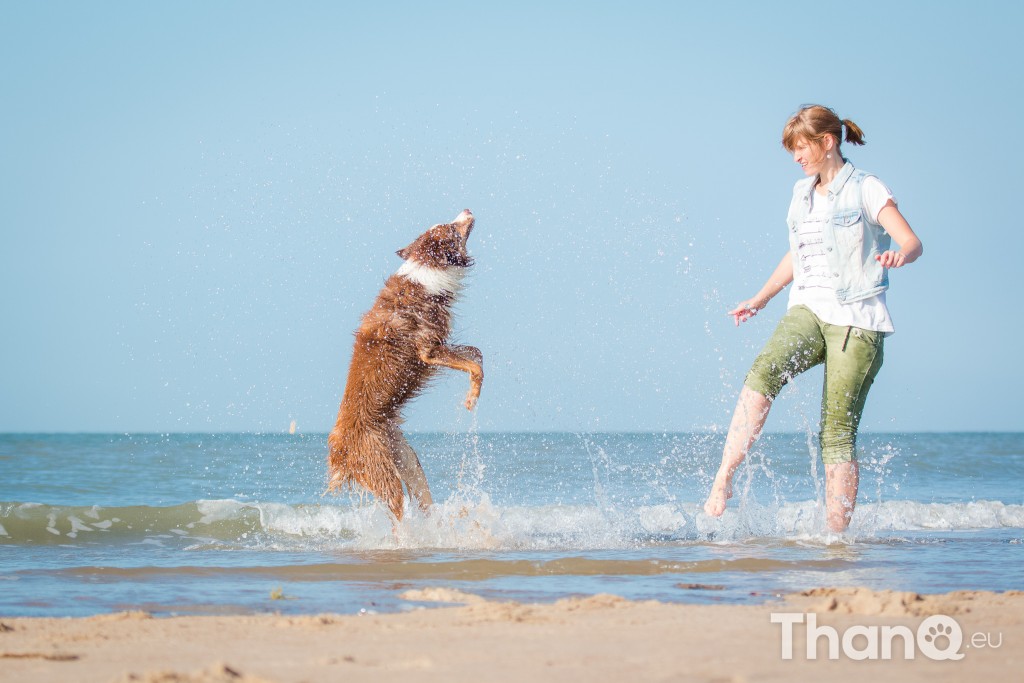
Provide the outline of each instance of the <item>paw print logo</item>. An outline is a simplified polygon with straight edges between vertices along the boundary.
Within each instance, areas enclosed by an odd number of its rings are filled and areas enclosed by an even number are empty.
[[[951,626],[944,624],[929,627],[924,637],[926,641],[934,644],[938,649],[945,650],[950,642],[953,634],[953,630]],[[939,642],[940,637],[945,639],[945,645]]]
[[[917,638],[918,649],[927,657],[934,660],[960,660],[965,656],[959,652],[963,640],[962,629],[956,620],[946,615],[935,615],[924,620],[918,627]]]

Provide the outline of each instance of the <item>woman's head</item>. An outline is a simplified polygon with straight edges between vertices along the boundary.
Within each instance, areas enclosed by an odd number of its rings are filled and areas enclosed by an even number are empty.
[[[843,137],[842,128],[846,126],[845,141],[857,145],[865,144],[863,131],[849,119],[841,120],[833,110],[821,105],[808,105],[803,107],[787,121],[783,129],[782,144],[787,151],[793,152],[799,143],[803,142],[822,150],[827,147],[826,140],[829,135],[833,138],[832,144],[838,149]]]
[[[847,130],[845,141],[858,145],[864,145],[864,135],[862,130],[850,120],[842,120],[829,108],[819,105],[809,105],[803,107],[787,121],[783,131],[782,142],[785,149],[793,154],[794,161],[799,164],[806,174],[810,176],[821,174],[822,170],[831,166],[835,168],[842,165],[843,159],[839,146],[842,138],[842,129],[845,124]]]

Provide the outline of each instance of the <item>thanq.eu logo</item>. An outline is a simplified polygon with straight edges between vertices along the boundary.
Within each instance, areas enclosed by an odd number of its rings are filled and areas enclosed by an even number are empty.
[[[924,619],[914,632],[909,627],[900,625],[867,626],[857,625],[847,628],[841,633],[834,627],[817,624],[817,615],[813,613],[771,613],[771,622],[782,625],[781,656],[785,661],[793,658],[795,625],[805,624],[806,659],[817,659],[818,643],[823,637],[826,641],[829,659],[839,659],[840,648],[847,658],[854,660],[889,660],[902,649],[903,659],[914,659],[918,651],[931,660],[962,660],[965,655],[960,651],[964,644],[963,630],[958,622],[950,616],[936,615]],[[981,648],[999,648],[1002,644],[1002,635],[983,633],[976,633],[971,636],[968,647]]]

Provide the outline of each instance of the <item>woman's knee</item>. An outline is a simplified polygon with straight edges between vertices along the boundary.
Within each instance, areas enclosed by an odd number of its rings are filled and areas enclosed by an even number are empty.
[[[856,430],[850,426],[823,425],[819,437],[822,462],[827,465],[836,465],[856,461]]]

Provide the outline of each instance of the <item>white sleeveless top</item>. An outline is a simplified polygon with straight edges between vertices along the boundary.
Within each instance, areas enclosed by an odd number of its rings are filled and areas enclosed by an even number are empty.
[[[797,228],[798,246],[796,252],[791,254],[793,261],[794,280],[790,291],[788,306],[805,305],[824,322],[839,326],[851,326],[891,334],[895,331],[886,303],[885,292],[869,298],[848,303],[839,303],[832,285],[828,265],[822,243],[823,223],[828,220],[828,203],[822,195],[812,190],[811,195],[812,207],[806,218]],[[890,190],[878,178],[871,177],[864,180],[862,191],[863,208],[876,223],[879,212],[891,198],[895,202]]]

